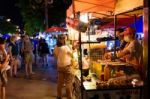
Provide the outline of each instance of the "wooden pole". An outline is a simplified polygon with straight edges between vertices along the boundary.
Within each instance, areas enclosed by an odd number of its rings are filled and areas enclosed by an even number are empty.
[[[143,77],[144,81],[144,86],[142,94],[143,94],[143,99],[148,99],[149,84],[150,82],[149,83],[150,75],[149,77],[150,69],[150,68],[148,64],[148,39],[149,35],[148,35],[150,31],[149,30],[149,8],[148,4],[149,0],[144,0],[144,4],[143,19],[144,17],[143,24],[143,31],[144,35],[143,44],[143,75],[144,79]]]

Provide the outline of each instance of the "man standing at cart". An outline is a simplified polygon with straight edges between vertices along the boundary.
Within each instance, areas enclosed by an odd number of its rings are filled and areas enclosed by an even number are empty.
[[[138,72],[141,77],[142,77],[142,69],[143,71],[142,66],[143,59],[142,61],[143,53],[142,55],[143,51],[143,50],[142,46],[135,37],[135,33],[136,33],[134,29],[129,27],[123,32],[124,38],[124,39],[127,43],[124,49],[117,52],[116,55],[117,58],[121,59],[126,62],[132,65],[135,70],[136,71]],[[105,59],[109,59],[114,57],[112,55],[111,53],[107,53],[104,55]]]
[[[141,72],[142,68],[142,56],[143,50],[142,46],[135,37],[135,32],[136,34],[135,30],[129,27],[130,28],[128,28],[123,32],[124,36],[124,39],[127,43],[124,49],[119,52],[118,52],[116,56],[119,58],[120,58],[124,57],[126,62],[132,64],[135,70],[139,72],[141,75],[142,71]]]

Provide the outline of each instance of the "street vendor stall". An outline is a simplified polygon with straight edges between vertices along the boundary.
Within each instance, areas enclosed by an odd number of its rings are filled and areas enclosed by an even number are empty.
[[[92,41],[91,43],[91,38],[88,39],[90,40],[85,41],[81,40],[83,39],[80,30],[79,33],[79,45],[80,43],[79,50],[80,54],[79,55],[79,70],[77,70],[75,78],[74,88],[73,89],[73,93],[75,97],[75,99],[142,99],[142,91],[144,83],[142,78],[133,67],[132,64],[120,61],[121,60],[116,59],[115,54],[116,56],[116,51],[112,52],[113,56],[114,54],[114,59],[112,60],[104,60],[104,58],[100,56],[103,56],[106,51],[107,53],[107,47],[96,47],[96,49],[91,47],[91,44],[98,44],[101,42],[107,42],[107,40],[111,41],[111,40],[115,41],[116,39],[116,30],[117,22],[116,24],[117,16],[121,15],[125,13],[128,15],[135,15],[136,11],[139,11],[143,13],[143,0],[133,0],[133,2],[126,0],[118,0],[120,2],[112,2],[117,0],[106,0],[106,1],[110,1],[111,3],[103,1],[98,1],[95,4],[96,0],[89,1],[87,0],[76,0],[73,4],[73,11],[76,12],[80,11],[80,13],[85,12],[93,12],[97,11],[98,12],[100,16],[98,17],[109,16],[114,17],[114,36],[113,38],[109,38],[107,37],[97,41],[98,42]],[[86,55],[90,58],[88,73],[85,74],[83,57],[87,57]],[[110,9],[108,10],[109,6],[108,8],[107,6],[104,14],[104,9],[98,8],[99,7],[90,6],[88,10],[87,5],[93,5],[103,7],[105,7],[107,3],[113,6],[111,10]],[[86,54],[85,56],[84,53],[83,49],[87,49],[88,54]],[[110,15],[110,13],[108,14],[109,11],[113,11]],[[87,45],[85,48],[85,44],[89,44],[88,48]],[[82,4],[79,3],[84,3],[84,7]],[[92,10],[96,8],[98,10]],[[129,6],[126,5],[129,3]],[[86,3],[90,4],[86,5]],[[97,56],[95,56],[99,54],[99,56]],[[80,6],[79,8],[77,7]],[[84,8],[85,5],[85,10]]]

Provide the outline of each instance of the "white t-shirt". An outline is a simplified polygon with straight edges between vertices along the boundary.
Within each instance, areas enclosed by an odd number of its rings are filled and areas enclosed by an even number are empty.
[[[56,55],[57,59],[57,66],[60,67],[66,66],[71,64],[71,55],[68,53],[72,53],[72,50],[66,45],[59,47],[55,47],[54,50],[54,54]]]

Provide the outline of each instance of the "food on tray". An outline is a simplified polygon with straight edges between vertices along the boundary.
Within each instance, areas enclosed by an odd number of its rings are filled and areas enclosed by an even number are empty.
[[[89,74],[88,76],[84,77],[86,76],[83,76],[83,80],[86,81],[91,81],[91,76]]]

